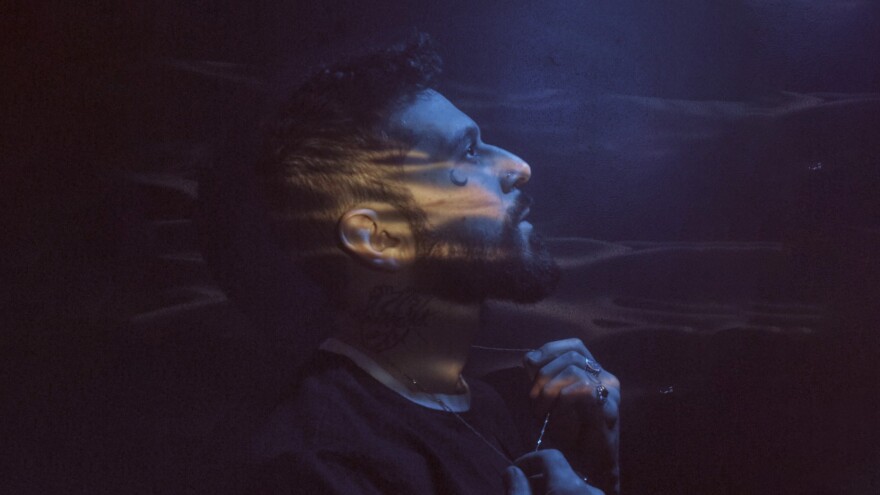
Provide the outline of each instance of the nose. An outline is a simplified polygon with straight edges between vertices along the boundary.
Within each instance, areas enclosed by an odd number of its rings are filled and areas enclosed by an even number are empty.
[[[519,157],[502,149],[498,149],[499,154],[498,159],[499,177],[502,189],[505,194],[512,192],[515,189],[522,187],[531,178],[531,169],[529,165]]]

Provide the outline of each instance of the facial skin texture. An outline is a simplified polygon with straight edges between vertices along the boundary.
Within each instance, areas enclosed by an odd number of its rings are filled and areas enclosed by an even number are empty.
[[[524,221],[530,201],[518,189],[529,180],[531,169],[522,159],[505,150],[481,142],[477,124],[436,91],[424,91],[388,118],[385,129],[392,138],[411,143],[408,152],[393,166],[387,166],[384,180],[408,190],[413,215],[389,204],[374,202],[357,204],[343,215],[337,227],[342,248],[357,263],[343,299],[348,303],[338,327],[350,329],[349,340],[406,370],[420,382],[455,392],[473,338],[478,332],[481,303],[488,297],[525,302],[539,300],[554,290],[560,271],[528,223]]]
[[[414,135],[417,141],[404,159],[401,178],[425,216],[426,225],[416,227],[417,253],[414,267],[417,283],[440,297],[459,302],[479,302],[486,298],[506,299],[521,302],[535,302],[547,296],[557,285],[559,270],[530,223],[524,220],[532,200],[518,189],[531,178],[531,167],[519,157],[505,150],[482,142],[479,128],[474,121],[436,91],[426,91],[404,109],[392,116],[391,126]]]
[[[437,92],[427,90],[390,117],[387,130],[392,137],[397,133],[414,143],[398,168],[389,167],[386,179],[407,188],[418,215],[402,214],[400,210],[382,202],[355,205],[339,222],[340,240],[345,251],[360,263],[346,294],[351,310],[338,314],[340,328],[346,329],[341,338],[370,355],[402,384],[418,383],[415,392],[463,394],[461,375],[475,335],[480,331],[480,302],[489,297],[530,303],[541,299],[554,290],[560,271],[525,218],[530,201],[519,189],[531,176],[530,166],[509,151],[483,143],[476,123]],[[586,484],[568,463],[583,451],[596,460],[587,473],[609,493],[617,493],[619,428],[617,419],[619,383],[605,370],[601,381],[611,394],[606,404],[597,403],[596,389],[584,367],[585,358],[591,356],[579,339],[548,343],[526,357],[533,385],[532,401],[540,420],[551,408],[555,417],[547,434],[570,452],[540,451],[517,461],[518,469],[509,473],[509,494],[532,493],[527,477],[532,475],[548,480],[546,490],[562,493],[602,493]]]

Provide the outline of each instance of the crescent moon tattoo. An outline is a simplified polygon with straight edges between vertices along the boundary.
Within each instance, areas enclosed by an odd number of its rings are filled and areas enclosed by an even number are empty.
[[[469,178],[464,178],[463,180],[456,177],[455,173],[456,169],[454,168],[450,170],[449,175],[450,181],[455,185],[461,187],[465,186],[468,182]]]

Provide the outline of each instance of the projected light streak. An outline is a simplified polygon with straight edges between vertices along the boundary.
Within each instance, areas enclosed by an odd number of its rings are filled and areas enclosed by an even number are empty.
[[[440,227],[464,217],[503,220],[515,195],[504,196],[496,193],[500,178],[507,172],[498,170],[499,166],[465,165],[441,161],[430,161],[428,153],[414,148],[407,154],[406,163],[382,165],[389,155],[380,153],[364,159],[379,166],[377,175],[368,178],[351,176],[351,170],[317,170],[307,169],[298,171],[301,180],[320,182],[318,189],[329,205],[338,200],[333,194],[340,190],[340,183],[366,181],[367,187],[384,188],[399,188],[408,190],[411,197],[420,198],[421,208],[436,208],[437,214],[432,220],[432,226]],[[334,211],[310,210],[275,214],[275,220],[302,220],[335,221],[337,212],[360,206],[354,202],[343,202],[335,205]],[[458,170],[458,175],[469,183],[459,191],[450,188],[449,170]],[[500,154],[495,148],[487,145],[486,160]],[[510,168],[502,163],[501,168]],[[501,156],[503,161],[508,156]]]
[[[672,112],[680,116],[693,116],[710,117],[714,119],[735,120],[747,117],[781,117],[829,106],[851,106],[855,108],[868,104],[877,104],[880,100],[880,94],[874,93],[849,94],[843,93],[799,93],[782,91],[773,98],[751,101],[701,101],[625,95],[608,95],[609,102],[621,102],[630,103],[647,110]]]
[[[164,306],[158,309],[143,311],[131,317],[128,321],[135,329],[152,324],[159,320],[183,316],[201,308],[215,307],[228,301],[226,295],[222,290],[210,286],[202,285],[194,286],[179,287],[169,290],[162,294]]]
[[[499,92],[494,89],[488,89],[460,83],[448,82],[449,87],[459,94],[457,100],[462,107],[469,109],[480,108],[490,108],[494,109],[503,108],[510,108],[536,110],[566,109],[571,103],[571,97],[561,90],[553,88],[546,88],[520,93],[511,93]]]
[[[435,250],[423,257],[426,260],[440,260],[452,262],[471,262],[475,261],[470,253],[465,252],[465,249],[471,246],[463,243],[447,243],[448,246],[440,250]],[[518,260],[520,256],[517,251],[506,247],[498,247],[483,250],[481,259],[482,261],[502,263],[508,261],[513,261]],[[343,251],[336,247],[326,247],[294,253],[294,257],[305,260],[313,257],[344,256]]]
[[[679,303],[656,300],[664,309],[653,309],[649,300],[643,301],[648,307],[612,297],[604,296],[571,303],[549,300],[525,309],[510,303],[492,302],[492,306],[510,315],[510,321],[547,321],[551,327],[580,329],[579,337],[586,339],[635,331],[674,331],[690,333],[713,333],[730,329],[749,329],[774,333],[809,334],[822,322],[821,307],[804,308],[800,306],[781,306],[771,313],[757,306],[755,310],[749,310],[733,305]],[[511,333],[519,329],[515,328],[506,330]],[[527,334],[527,329],[520,330]]]
[[[751,252],[772,254],[783,252],[783,247],[781,243],[762,242],[734,242],[726,243],[722,242],[690,243],[659,243],[645,242],[631,243],[624,242],[617,244],[608,244],[609,247],[602,251],[589,253],[592,249],[585,247],[588,251],[584,253],[571,254],[563,256],[557,256],[557,260],[560,265],[568,269],[575,269],[592,265],[604,261],[628,256],[635,257],[653,255],[673,254],[686,252],[693,253],[738,253]],[[565,239],[561,238],[553,238],[554,243]],[[569,239],[569,241],[587,241],[584,239]],[[597,240],[593,242],[602,244]]]
[[[433,209],[434,215],[430,226],[434,228],[442,228],[450,224],[460,222],[465,217],[478,226],[483,221],[487,221],[485,227],[503,222],[518,223],[523,220],[525,211],[519,213],[513,212],[518,218],[511,218],[511,210],[515,210],[514,205],[489,194],[474,194],[458,196],[449,196],[446,191],[430,186],[417,186],[411,188],[424,199],[421,206]],[[304,220],[335,224],[342,214],[326,209],[313,209],[306,211],[274,212],[271,217],[276,221],[287,221]],[[335,208],[338,210],[369,206],[379,214],[391,217],[400,213],[395,206],[370,203],[366,204],[353,203],[342,208]]]
[[[255,66],[226,62],[206,60],[185,60],[168,58],[158,60],[158,64],[164,65],[182,71],[212,79],[221,80],[265,91],[269,87],[264,79],[253,74],[258,72],[259,68]]]
[[[182,178],[176,175],[159,173],[154,174],[138,173],[125,174],[125,178],[136,184],[155,186],[161,188],[181,193],[189,199],[196,199],[198,196],[198,182],[194,180]]]
[[[506,227],[519,232],[519,237],[526,238],[531,235],[531,225],[523,221],[529,212],[529,201],[519,197],[520,193],[502,194],[500,189],[512,190],[515,181],[525,181],[530,173],[526,164],[519,162],[509,166],[505,161],[515,158],[505,152],[499,152],[487,145],[487,154],[495,153],[501,156],[501,165],[494,167],[467,164],[460,167],[470,182],[467,187],[452,187],[447,174],[451,167],[448,162],[429,162],[424,152],[417,149],[409,152],[406,165],[383,168],[380,177],[386,181],[375,186],[404,190],[413,198],[418,198],[418,208],[432,212],[424,227],[429,231],[442,231],[453,226],[467,232],[499,238]],[[273,212],[272,218],[277,223],[306,221],[318,225],[328,235],[332,235],[343,212],[354,208],[369,207],[383,219],[384,230],[408,231],[411,226],[395,205],[372,202],[362,204],[355,201],[339,202],[334,196],[333,177],[351,182],[352,178],[339,173],[322,176],[326,186],[321,194],[325,199],[315,202],[328,207]],[[458,254],[461,246],[452,241],[442,250],[433,250],[432,257],[464,261],[464,255]],[[506,248],[493,248],[484,253],[487,261],[515,259],[516,254],[508,252]],[[329,255],[335,252],[335,247],[307,251],[307,255]],[[504,170],[511,167],[526,167],[523,174],[505,174]],[[382,182],[380,178],[375,177],[371,180]],[[499,166],[503,174],[499,180]]]
[[[512,205],[495,196],[484,194],[453,195],[448,190],[438,186],[420,184],[411,186],[411,190],[421,198],[424,198],[423,207],[441,207],[439,226],[458,217],[465,216],[489,219],[502,219],[506,212]],[[290,219],[332,221],[339,220],[335,212],[324,209],[313,209],[308,211],[287,212],[277,213],[273,216],[279,220]],[[349,203],[335,209],[348,209],[358,207],[358,203]],[[379,213],[388,213],[393,210],[393,206],[389,205]]]

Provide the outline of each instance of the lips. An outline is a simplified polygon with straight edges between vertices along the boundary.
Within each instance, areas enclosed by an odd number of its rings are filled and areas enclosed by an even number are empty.
[[[515,204],[510,207],[508,214],[511,221],[514,225],[521,223],[530,212],[530,206],[533,201],[531,197],[521,193],[517,198]]]

